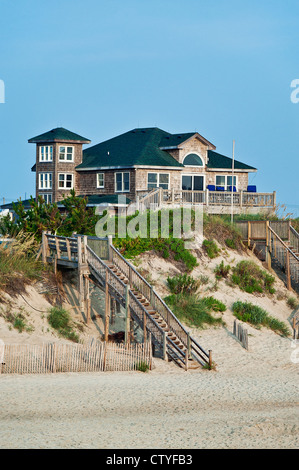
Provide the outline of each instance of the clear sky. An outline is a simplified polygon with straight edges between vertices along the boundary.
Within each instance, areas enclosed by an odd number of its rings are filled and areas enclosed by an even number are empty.
[[[6,201],[35,194],[35,176],[30,170],[35,160],[35,145],[26,142],[32,137],[56,127],[64,127],[88,138],[95,144],[136,127],[159,127],[172,133],[197,131],[217,146],[217,152],[232,156],[232,141],[235,140],[235,158],[258,168],[258,173],[250,175],[250,184],[256,184],[259,192],[277,191],[277,200],[299,216],[299,104],[291,102],[291,82],[299,77],[299,1],[294,1],[168,0],[0,0],[0,78],[5,84],[5,103],[0,104],[0,203],[5,196]]]

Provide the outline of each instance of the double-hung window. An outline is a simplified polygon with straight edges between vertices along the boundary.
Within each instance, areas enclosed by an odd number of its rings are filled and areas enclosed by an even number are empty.
[[[58,185],[59,189],[73,189],[73,174],[63,173],[59,173],[58,178]]]
[[[169,173],[148,173],[148,188],[149,190],[160,187],[164,189],[169,189]]]
[[[232,185],[232,180],[234,181],[233,186],[235,186],[236,188],[237,182],[237,178],[236,176],[224,175],[216,175],[216,187],[224,187],[225,190],[229,190]]]
[[[74,161],[74,147],[70,146],[59,146],[59,161],[72,162]]]
[[[52,162],[53,160],[53,146],[40,146],[39,149],[39,161],[42,162]]]
[[[130,173],[128,172],[119,172],[115,173],[115,191],[118,192],[129,192],[130,190]]]
[[[41,190],[52,189],[52,173],[48,173],[42,172],[40,173],[39,174],[39,189]]]
[[[97,173],[97,188],[104,188],[104,173]]]

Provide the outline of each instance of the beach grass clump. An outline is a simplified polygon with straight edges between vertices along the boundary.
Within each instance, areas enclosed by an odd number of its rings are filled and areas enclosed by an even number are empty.
[[[236,225],[231,223],[230,217],[227,217],[223,215],[219,215],[203,214],[203,229],[205,237],[210,240],[215,239],[220,245],[226,245],[232,249],[236,249],[240,251],[244,250],[244,246],[242,242],[242,235],[239,229]]]
[[[52,307],[49,314],[47,318],[49,323],[51,327],[55,329],[61,336],[74,342],[79,342],[79,336],[74,330],[71,319],[70,315],[65,309],[57,307]]]
[[[222,318],[215,318],[211,313],[213,309],[209,303],[210,301],[200,298],[196,295],[172,294],[164,299],[167,304],[178,318],[187,324],[194,327],[202,328],[206,325],[210,325],[218,326],[223,324]]]
[[[226,305],[222,302],[215,298],[211,296],[207,297],[205,297],[202,299],[208,307],[209,308],[215,312],[222,312],[226,311]]]
[[[206,239],[203,242],[203,246],[208,256],[212,259],[220,255],[220,250],[214,240],[210,240]]]
[[[167,278],[167,282],[169,289],[172,294],[191,294],[196,292],[200,284],[200,281],[196,280],[191,276],[186,274],[180,275],[178,275],[171,278],[169,277]]]
[[[30,234],[19,233],[15,240],[8,243],[4,242],[0,244],[0,289],[12,295],[17,295],[20,293],[25,291],[25,286],[35,279],[37,279],[45,268],[41,262],[36,260],[36,254],[38,250],[38,244],[35,240],[34,236]]]
[[[237,266],[233,268],[233,273],[231,279],[233,283],[238,285],[241,289],[248,293],[262,293],[266,291],[272,295],[275,291],[273,285],[275,281],[275,277],[271,275],[266,271],[261,269],[258,265],[252,261],[243,260],[237,264]]]
[[[291,297],[288,297],[287,301],[287,305],[292,309],[296,309],[299,305],[299,303],[295,297],[289,296]]]
[[[231,268],[230,265],[225,265],[223,259],[220,264],[215,267],[214,271],[217,279],[226,278],[228,277],[229,272]]]
[[[262,326],[267,327],[283,336],[288,336],[290,333],[287,325],[283,322],[269,315],[268,312],[260,307],[249,302],[244,302],[238,301],[233,304],[233,313],[238,319],[242,321],[247,322],[257,327]]]
[[[136,370],[140,371],[145,373],[149,371],[149,365],[144,361],[139,361],[136,365]]]

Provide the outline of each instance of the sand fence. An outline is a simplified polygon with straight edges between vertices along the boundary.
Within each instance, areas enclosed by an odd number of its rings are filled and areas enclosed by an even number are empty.
[[[101,342],[97,340],[93,340],[86,344],[75,344],[47,343],[40,345],[17,344],[5,345],[4,349],[4,353],[0,367],[0,373],[5,374],[39,374],[65,372],[89,372],[112,371],[129,371],[140,370],[140,367],[146,366],[151,370],[152,360],[152,349],[150,341],[140,344],[119,344],[107,342]]]

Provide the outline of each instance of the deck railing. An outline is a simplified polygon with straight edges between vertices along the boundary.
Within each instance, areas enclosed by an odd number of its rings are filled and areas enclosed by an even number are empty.
[[[181,205],[190,204],[194,205],[199,204],[207,206],[229,206],[233,204],[236,207],[243,208],[248,208],[252,207],[259,208],[274,208],[276,204],[276,193],[261,193],[241,191],[237,192],[225,191],[211,191],[207,190],[199,191],[194,191],[157,188],[149,192],[141,191],[138,192],[137,202],[133,204],[142,212],[151,208],[158,209],[165,205],[173,204],[174,205]]]

